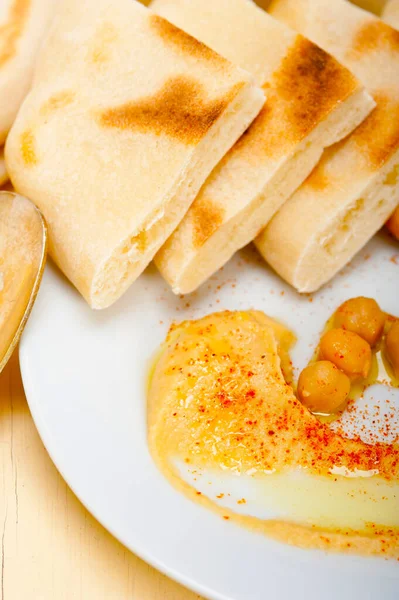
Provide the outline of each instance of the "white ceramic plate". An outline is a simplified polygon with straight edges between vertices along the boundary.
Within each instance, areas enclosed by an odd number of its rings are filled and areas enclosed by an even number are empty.
[[[305,551],[278,543],[225,521],[177,493],[156,469],[149,454],[146,441],[146,376],[150,359],[165,335],[171,321],[197,317],[215,310],[255,307],[286,322],[301,339],[292,355],[297,368],[304,367],[326,319],[343,300],[356,295],[374,296],[386,311],[399,314],[399,251],[389,239],[381,235],[374,239],[355,261],[328,286],[313,297],[300,297],[268,270],[253,249],[246,249],[196,294],[181,299],[174,297],[152,266],[114,307],[103,312],[93,312],[54,267],[47,268],[39,297],[20,348],[23,381],[32,413],[42,438],[55,464],[79,498],[101,523],[129,548],[170,576],[208,598],[225,600],[302,599],[310,600],[331,599],[350,600],[378,598],[397,600],[399,592],[399,567],[394,561],[324,554],[318,551]],[[373,390],[374,401],[384,403],[389,389],[382,387]]]

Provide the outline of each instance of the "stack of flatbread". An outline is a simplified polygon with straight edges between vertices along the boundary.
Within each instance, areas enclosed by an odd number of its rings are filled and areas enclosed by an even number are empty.
[[[7,141],[6,150],[7,167],[15,188],[35,202],[42,211],[49,225],[49,248],[51,256],[93,308],[103,308],[114,302],[142,272],[179,223],[212,169],[246,129],[262,108],[265,96],[250,74],[234,65],[197,40],[133,0],[66,0],[58,12],[38,60],[33,87],[20,111]]]
[[[153,0],[152,11],[131,0],[7,0],[0,29],[0,85],[9,101],[0,106],[0,185],[6,181],[8,172],[17,191],[34,200],[48,220],[50,255],[93,308],[104,308],[118,299],[154,257],[157,267],[176,293],[191,293],[228,260],[234,252],[254,239],[264,258],[299,291],[313,291],[331,278],[372,236],[396,207],[399,183],[399,33],[376,17],[343,0],[273,0],[268,14],[250,0]],[[394,23],[396,0],[389,1],[383,17]],[[2,146],[11,126],[4,157]],[[43,44],[42,38],[54,19]]]
[[[249,0],[156,0],[150,5],[156,12],[204,42],[227,58],[252,72],[266,91],[267,101],[263,110],[247,132],[217,166],[203,187],[184,219],[157,255],[155,261],[160,271],[176,293],[187,293],[194,290],[226,262],[240,248],[252,241],[289,197],[306,178],[321,157],[323,149],[344,137],[360,123],[374,106],[370,97],[356,78],[330,55],[308,40],[272,18]]]
[[[355,73],[371,92],[377,105],[368,118],[346,139],[326,151],[321,160],[306,181],[285,204],[257,240],[257,245],[262,254],[280,275],[301,292],[312,292],[331,279],[364,245],[380,228],[396,207],[399,195],[399,32],[371,14],[343,0],[275,0],[268,9],[272,15],[306,35],[340,60]]]
[[[0,96],[2,100],[0,106],[0,146],[2,146],[14,121],[20,106],[29,89],[32,79],[36,55],[44,34],[49,25],[57,4],[57,0],[2,0],[0,14]],[[0,185],[4,184],[8,178],[5,166],[3,148],[0,148]]]

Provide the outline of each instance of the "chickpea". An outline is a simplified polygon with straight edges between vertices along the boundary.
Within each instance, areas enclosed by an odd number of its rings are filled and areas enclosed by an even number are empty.
[[[365,340],[373,347],[381,337],[383,333],[386,317],[375,300],[371,298],[361,297],[357,297],[346,301],[339,307],[335,314],[334,323],[335,327],[341,327],[346,330],[356,333]]]
[[[369,344],[357,334],[343,329],[331,329],[322,336],[320,343],[320,357],[325,360],[329,360],[352,379],[362,378],[366,378],[370,370],[371,364],[371,349]]]
[[[399,206],[398,206],[388,221],[387,220],[386,226],[391,234],[398,240],[399,240]]]
[[[388,332],[386,336],[386,350],[387,356],[393,368],[394,372],[396,378],[399,378],[399,320],[396,320],[392,325]]]
[[[343,404],[347,397],[350,390],[350,379],[343,373],[330,361],[318,361],[305,368],[301,373],[298,382],[298,396],[302,403],[312,412],[316,412],[328,414],[334,413]]]

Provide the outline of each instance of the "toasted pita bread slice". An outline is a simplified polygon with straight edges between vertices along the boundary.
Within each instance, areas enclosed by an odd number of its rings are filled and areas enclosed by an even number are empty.
[[[0,145],[4,143],[8,132],[11,127],[20,106],[29,89],[31,83],[36,56],[44,34],[49,25],[57,6],[57,0],[2,0],[0,11],[0,96],[2,100],[0,108]]]
[[[9,179],[8,174],[6,168],[4,154],[4,148],[0,148],[0,186],[3,186],[8,180]]]
[[[263,110],[246,133],[213,171],[183,221],[158,253],[155,260],[160,271],[176,293],[187,293],[193,291],[219,268],[240,248],[252,241],[286,200],[308,175],[319,159],[324,148],[345,136],[368,114],[374,105],[370,97],[356,78],[333,58],[304,38],[273,19],[248,0],[157,0],[151,5],[157,12],[200,39],[235,63],[253,72],[266,91],[267,101]]]
[[[384,9],[382,13],[382,17],[384,20],[386,22],[396,29],[399,29],[399,0],[389,0]]]
[[[285,279],[301,292],[313,292],[328,281],[358,252],[383,224],[395,208],[399,191],[399,33],[373,15],[343,0],[276,0],[270,7],[271,13],[300,31],[335,55],[359,77],[372,93],[377,105],[368,118],[346,139],[326,151],[322,159],[306,181],[280,210],[257,240],[256,245],[269,264]]]
[[[15,188],[34,201],[45,215],[49,228],[50,255],[93,307],[102,308],[114,302],[140,274],[182,218],[210,171],[248,126],[263,106],[264,95],[251,76],[157,15],[132,0],[68,0],[56,18],[40,56],[33,86],[8,137],[6,148],[7,167]]]

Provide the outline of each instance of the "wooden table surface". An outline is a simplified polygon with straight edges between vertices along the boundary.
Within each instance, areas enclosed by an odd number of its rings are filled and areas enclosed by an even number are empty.
[[[131,553],[118,542],[92,517],[70,490],[56,469],[42,444],[31,416],[24,394],[16,352],[0,377],[0,434],[2,485],[3,490],[0,499],[1,574],[0,585],[0,600],[198,600],[199,596],[186,590],[159,573]]]

